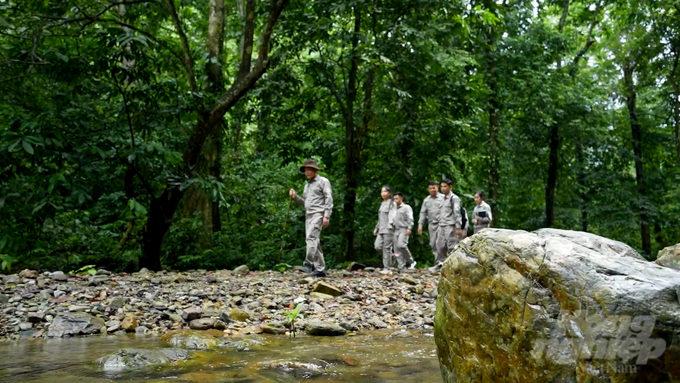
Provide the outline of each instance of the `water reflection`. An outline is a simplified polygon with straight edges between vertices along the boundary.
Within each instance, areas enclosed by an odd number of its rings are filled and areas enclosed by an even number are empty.
[[[385,330],[368,334],[340,337],[317,337],[299,336],[293,339],[280,336],[263,336],[264,344],[245,351],[224,350],[193,352],[193,359],[168,366],[148,368],[142,370],[119,372],[104,372],[92,362],[98,358],[112,353],[121,348],[158,348],[165,347],[158,337],[112,336],[22,341],[11,343],[0,343],[0,382],[40,382],[71,383],[75,381],[96,382],[124,381],[129,382],[293,382],[304,380],[330,382],[441,382],[433,335],[416,332]]]

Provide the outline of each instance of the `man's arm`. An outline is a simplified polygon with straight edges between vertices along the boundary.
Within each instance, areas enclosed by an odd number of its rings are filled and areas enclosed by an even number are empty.
[[[456,229],[461,229],[462,222],[462,218],[460,212],[460,206],[461,202],[459,198],[460,197],[454,196],[452,199],[452,204],[454,221],[454,225]]]
[[[408,230],[411,231],[412,228],[414,224],[413,210],[412,209],[409,205],[408,208],[406,212],[406,217]]]
[[[324,211],[324,217],[330,219],[331,213],[332,215],[333,205],[333,201],[332,192],[331,188],[330,181],[326,181],[328,182],[324,182],[323,189],[324,198],[325,202]]]
[[[427,219],[427,198],[425,198],[421,207],[418,224],[418,233],[422,235],[422,229]]]
[[[291,188],[291,193],[293,198],[299,205],[304,206],[305,200],[304,201],[304,197],[305,196],[301,197],[292,189]],[[303,193],[306,194],[307,186],[306,184]]]

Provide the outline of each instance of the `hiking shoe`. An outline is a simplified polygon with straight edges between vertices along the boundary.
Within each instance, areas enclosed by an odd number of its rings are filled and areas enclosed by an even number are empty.
[[[325,277],[328,275],[324,272],[326,271],[320,271],[316,270],[310,275],[313,277]]]
[[[410,264],[409,269],[415,269],[416,263],[418,262],[414,261]]]

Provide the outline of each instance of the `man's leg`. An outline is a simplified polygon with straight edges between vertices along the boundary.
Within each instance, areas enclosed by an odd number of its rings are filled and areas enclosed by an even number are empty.
[[[383,264],[385,268],[391,268],[393,265],[393,260],[394,238],[394,233],[388,233],[386,234],[382,234],[382,241],[383,247],[382,245]]]
[[[448,252],[447,257],[455,248],[462,238],[462,237],[457,234],[456,231],[455,227],[452,226],[451,229],[452,229],[451,233],[447,238],[447,244]]]
[[[325,267],[323,256],[320,250],[320,241],[319,241],[323,220],[323,214],[315,214],[307,217],[306,222],[306,261],[313,265],[313,268],[318,271],[323,271]]]
[[[409,236],[406,233],[406,229],[400,232],[398,239],[399,249],[399,260],[401,268],[405,267],[410,266],[415,262],[410,251],[408,247]]]
[[[433,252],[434,257],[436,262],[437,256],[437,236],[438,224],[432,224],[430,223],[428,227],[429,234],[430,238],[430,246]]]
[[[437,258],[435,264],[440,264],[444,262],[453,248],[449,247],[452,243],[451,237],[455,236],[455,228],[452,226],[440,226],[438,230],[437,237]]]
[[[404,236],[405,230],[401,229],[396,229],[394,236],[394,246],[398,268],[403,269],[405,262],[404,258],[403,239],[402,237]]]

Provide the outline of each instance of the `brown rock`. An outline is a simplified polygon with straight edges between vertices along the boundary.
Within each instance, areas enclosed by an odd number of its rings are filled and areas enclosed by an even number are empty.
[[[338,296],[343,295],[343,291],[325,282],[318,282],[312,291],[333,296],[334,297]]]
[[[126,314],[122,322],[121,323],[121,328],[126,331],[129,332],[133,332],[138,326],[138,318],[133,314]]]
[[[213,328],[216,322],[216,319],[212,318],[202,318],[200,319],[195,319],[193,320],[189,323],[189,327],[193,330],[207,330]]]

